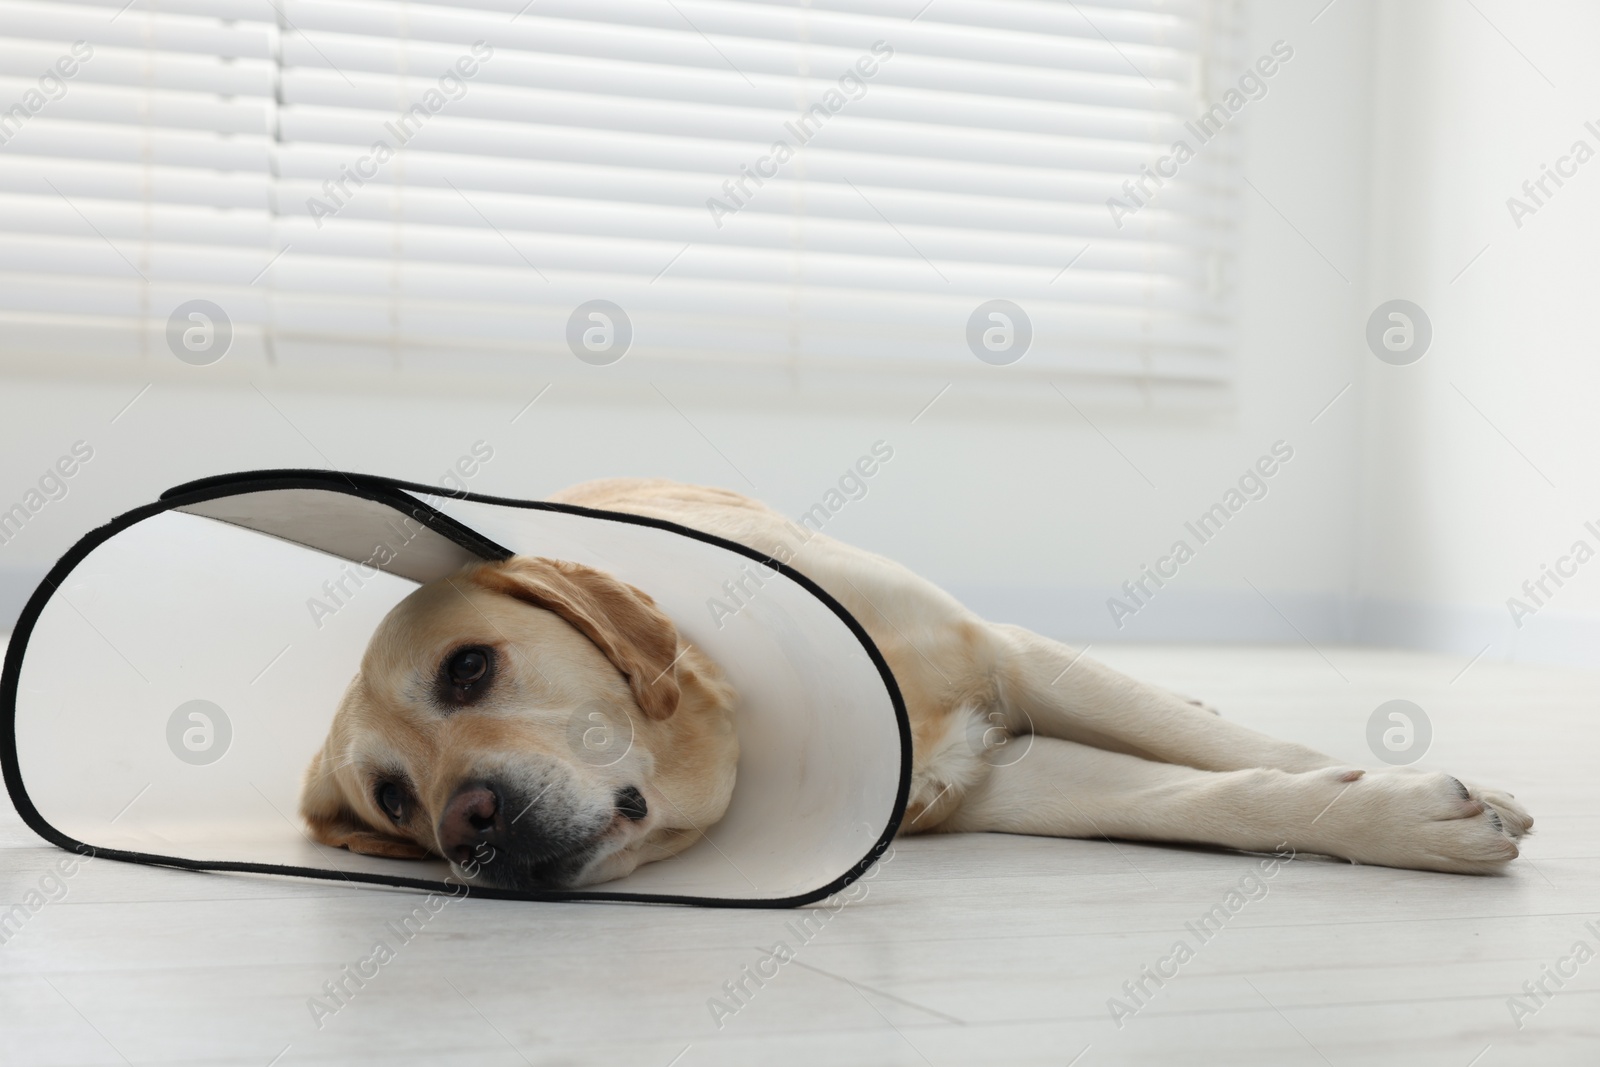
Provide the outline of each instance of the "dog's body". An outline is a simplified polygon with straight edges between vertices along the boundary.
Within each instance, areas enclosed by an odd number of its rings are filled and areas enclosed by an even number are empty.
[[[425,586],[397,607],[379,628],[308,779],[302,810],[320,841],[384,855],[442,854],[489,883],[524,887],[602,882],[685,848],[721,816],[731,793],[737,748],[732,726],[737,700],[705,654],[683,642],[646,594],[584,567],[519,558]],[[663,519],[725,538],[791,564],[843,604],[877,643],[903,693],[913,734],[913,781],[902,832],[991,831],[1069,837],[1112,837],[1327,854],[1362,863],[1465,873],[1490,873],[1512,860],[1533,819],[1507,794],[1472,788],[1447,775],[1393,769],[1364,773],[1305,747],[1260,735],[1172,694],[1119,675],[1066,647],[1017,627],[986,622],[899,564],[814,533],[740,494],[659,480],[611,479],[565,489],[554,501]],[[569,738],[574,715],[623,722],[636,742],[624,757],[600,767],[574,758]],[[988,754],[1023,743],[1026,756]]]

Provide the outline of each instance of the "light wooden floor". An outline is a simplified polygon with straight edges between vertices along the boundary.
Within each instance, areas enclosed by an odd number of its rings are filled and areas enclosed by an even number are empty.
[[[1584,942],[1600,952],[1600,849],[1596,768],[1600,675],[1479,663],[1452,683],[1463,661],[1387,652],[1117,648],[1092,652],[1125,669],[1215,703],[1230,717],[1370,766],[1364,724],[1378,702],[1405,696],[1430,712],[1436,737],[1424,765],[1507,787],[1530,805],[1538,831],[1507,878],[1474,878],[1403,872],[1303,858],[1288,865],[1203,945],[1184,926],[1222,901],[1258,859],[1204,850],[991,836],[901,842],[863,900],[846,906],[804,945],[786,926],[794,913],[478,901],[452,903],[319,1030],[306,1003],[346,964],[358,961],[419,898],[403,892],[171,871],[94,860],[75,875],[64,898],[43,908],[0,949],[0,1062],[35,1067],[76,1064],[523,1064],[730,1065],[1199,1064],[1399,1064],[1450,1067],[1600,1063],[1600,962],[1588,962],[1518,1031],[1507,1000]],[[40,844],[7,806],[0,813],[0,910],[19,900],[63,853]],[[1119,1030],[1106,1003],[1182,938],[1197,954]],[[719,1029],[707,1003],[778,939],[798,952]]]

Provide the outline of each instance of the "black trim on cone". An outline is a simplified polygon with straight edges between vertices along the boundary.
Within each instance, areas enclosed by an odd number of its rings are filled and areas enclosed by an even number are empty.
[[[899,829],[908,799],[912,764],[911,731],[903,696],[882,654],[857,620],[839,602],[804,574],[747,546],[665,520],[571,505],[491,496],[370,475],[311,469],[277,469],[212,476],[170,488],[154,503],[127,511],[82,537],[54,565],[30,597],[14,627],[0,676],[0,767],[12,802],[25,823],[42,837],[67,851],[128,862],[200,871],[232,871],[344,881],[455,893],[463,884],[350,871],[250,862],[193,860],[125,850],[94,848],[54,828],[35,807],[23,783],[16,734],[16,703],[22,663],[31,634],[47,603],[70,573],[98,546],[143,520],[190,504],[252,492],[288,489],[315,489],[346,493],[385,504],[423,524],[484,559],[506,559],[513,553],[408,494],[421,493],[501,506],[552,511],[664,530],[740,554],[788,577],[832,610],[855,636],[879,672],[896,714],[901,747],[901,763],[896,800],[880,838],[865,855],[832,882],[811,892],[778,899],[742,899],[579,889],[518,891],[467,886],[470,895],[493,899],[651,903],[733,908],[791,908],[822,900],[854,882],[883,854]]]

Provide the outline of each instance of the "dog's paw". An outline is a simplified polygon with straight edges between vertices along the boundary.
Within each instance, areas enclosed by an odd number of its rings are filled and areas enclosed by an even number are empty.
[[[1333,770],[1318,773],[1331,779],[1332,795],[1328,806],[1314,821],[1322,825],[1317,835],[1332,853],[1358,863],[1459,873],[1497,873],[1519,854],[1517,842],[1534,824],[1530,814],[1507,793],[1475,788],[1447,774],[1400,769],[1371,772]]]

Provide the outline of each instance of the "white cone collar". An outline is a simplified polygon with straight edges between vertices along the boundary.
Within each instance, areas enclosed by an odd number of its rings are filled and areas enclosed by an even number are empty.
[[[86,535],[62,558],[31,597],[15,629],[0,678],[0,765],[16,808],[31,828],[62,848],[119,859],[203,870],[236,870],[461,891],[445,863],[361,856],[311,843],[296,813],[301,778],[379,621],[407,592],[475,560],[535,555],[586,563],[646,591],[689,640],[721,667],[739,695],[736,718],[741,749],[736,786],[727,813],[696,846],[616,881],[583,889],[524,892],[473,888],[472,895],[525,899],[621,900],[760,907],[796,906],[825,897],[856,879],[886,847],[903,816],[911,768],[911,733],[899,689],[870,637],[839,603],[803,575],[746,547],[665,521],[559,504],[492,498],[371,476],[319,471],[268,471],[221,476],[182,486]],[[708,607],[755,562],[761,563],[762,587],[732,616]]]

